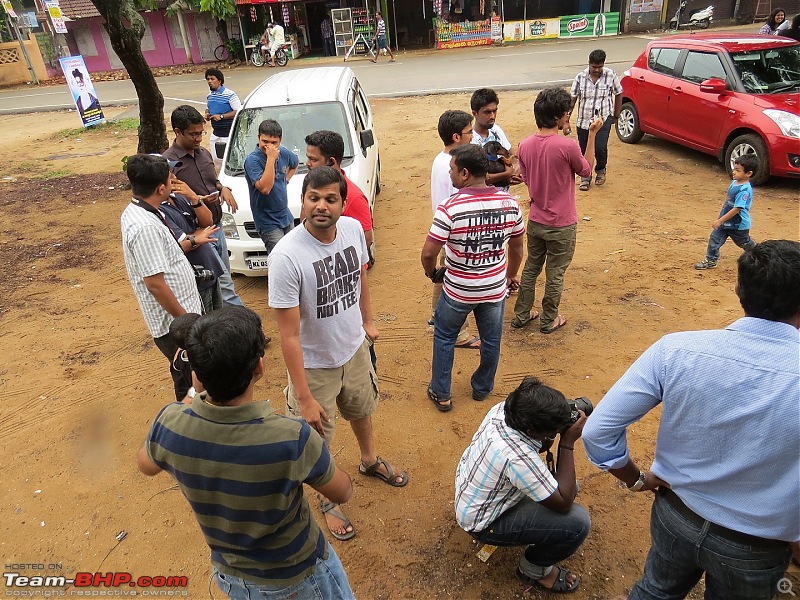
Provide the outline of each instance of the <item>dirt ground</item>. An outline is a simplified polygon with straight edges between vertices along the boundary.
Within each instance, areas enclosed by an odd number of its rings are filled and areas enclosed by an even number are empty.
[[[431,161],[441,147],[434,128],[439,114],[447,108],[468,108],[468,95],[373,101],[381,149],[383,190],[375,206],[378,263],[370,275],[374,311],[382,335],[377,346],[382,403],[375,418],[378,452],[410,472],[410,485],[399,490],[357,475],[358,452],[352,432],[341,421],[332,448],[340,465],[354,476],[355,493],[346,508],[359,533],[351,542],[334,542],[358,598],[379,600],[437,598],[544,598],[548,595],[526,588],[513,577],[519,549],[498,549],[486,565],[476,558],[477,545],[454,523],[452,503],[455,465],[486,412],[530,373],[572,396],[587,396],[596,403],[641,352],[662,335],[672,331],[723,327],[741,315],[734,292],[736,247],[727,243],[717,270],[698,273],[691,266],[701,258],[729,179],[714,159],[648,137],[636,146],[611,141],[608,184],[579,195],[580,225],[576,255],[567,275],[561,309],[569,325],[553,335],[506,327],[495,393],[482,404],[470,399],[469,376],[479,360],[476,351],[459,350],[455,359],[452,413],[439,414],[424,395],[430,371],[432,335],[426,330],[431,288],[419,265],[419,254],[430,222],[429,179]],[[6,567],[23,564],[22,574],[73,575],[77,572],[124,571],[135,575],[186,575],[190,598],[222,597],[209,583],[209,554],[189,507],[166,474],[150,479],[137,472],[134,455],[159,408],[172,399],[167,363],[151,341],[126,278],[120,245],[119,216],[128,201],[119,159],[136,151],[135,132],[112,131],[57,136],[56,131],[79,126],[74,112],[4,117],[6,136],[0,162],[0,420],[0,554]],[[640,575],[649,545],[650,494],[631,494],[591,465],[576,447],[579,500],[591,513],[593,529],[584,546],[564,564],[584,577],[576,599],[604,600],[627,592]],[[798,239],[798,194],[796,182],[776,181],[755,191],[753,237]],[[266,302],[266,279],[235,277],[236,287],[247,305],[260,313],[274,342],[267,348],[268,373],[256,391],[281,411],[286,378],[275,320]],[[499,121],[515,144],[533,131],[532,92],[501,93]],[[631,453],[642,466],[652,461],[659,414],[656,410],[630,429]],[[511,189],[523,202],[528,198],[523,185]],[[800,587],[798,570],[791,566],[789,577]],[[690,597],[702,598],[702,583]]]

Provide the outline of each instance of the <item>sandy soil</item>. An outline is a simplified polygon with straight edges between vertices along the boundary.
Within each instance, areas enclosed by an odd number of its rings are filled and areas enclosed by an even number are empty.
[[[571,396],[586,395],[596,402],[647,345],[669,331],[723,327],[741,314],[734,293],[736,247],[726,244],[718,270],[698,273],[691,265],[703,257],[711,220],[716,216],[729,180],[714,159],[650,138],[630,147],[612,139],[608,184],[579,195],[580,230],[575,260],[567,273],[562,308],[569,326],[552,336],[506,328],[495,394],[483,404],[469,399],[469,375],[478,362],[477,352],[457,351],[454,377],[455,411],[440,415],[424,396],[430,368],[432,338],[426,330],[430,290],[418,260],[429,222],[429,174],[431,161],[440,148],[434,125],[443,109],[468,107],[468,95],[374,101],[383,168],[383,189],[375,208],[378,262],[370,277],[375,312],[382,335],[377,345],[382,403],[375,419],[378,452],[409,470],[411,483],[400,491],[356,475],[358,456],[353,434],[341,422],[332,449],[339,463],[354,476],[355,493],[346,510],[360,532],[351,542],[335,543],[358,598],[545,598],[513,578],[519,550],[499,549],[485,565],[476,558],[477,545],[453,522],[453,469],[488,407],[501,400],[526,374],[534,374]],[[130,196],[121,188],[120,156],[136,151],[133,131],[58,135],[54,132],[78,125],[73,112],[4,117],[6,134],[0,165],[0,435],[3,450],[0,456],[0,554],[5,563],[44,564],[45,569],[27,568],[27,574],[71,575],[80,571],[125,571],[139,575],[186,575],[190,598],[210,597],[208,551],[186,502],[167,475],[147,479],[136,471],[134,455],[156,413],[172,396],[166,362],[151,342],[125,275],[119,240],[119,216]],[[593,530],[583,548],[565,564],[583,576],[583,586],[574,598],[599,600],[626,593],[640,574],[649,544],[648,524],[651,496],[626,493],[614,479],[591,466],[578,448],[579,500],[593,516]],[[779,180],[755,191],[754,238],[798,238],[797,184]],[[234,278],[245,303],[263,316],[266,333],[276,340],[268,348],[268,374],[256,391],[281,410],[285,375],[274,318],[266,304],[265,279]],[[532,92],[502,93],[499,121],[515,144],[533,131]],[[631,454],[643,465],[653,458],[657,410],[630,429]],[[123,529],[129,535],[119,544],[114,537]],[[511,188],[524,202],[525,188]],[[796,567],[788,575],[800,586]],[[691,597],[702,598],[702,583]]]

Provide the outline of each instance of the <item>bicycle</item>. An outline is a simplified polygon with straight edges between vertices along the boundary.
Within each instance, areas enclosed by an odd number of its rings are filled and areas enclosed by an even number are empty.
[[[239,56],[242,54],[243,48],[241,45],[241,40],[234,38],[230,38],[226,45],[225,43],[221,44],[214,49],[214,56],[217,61],[226,62],[233,60],[233,55]]]
[[[265,45],[258,44],[253,50],[250,58],[253,65],[259,68],[271,60],[271,55],[269,47]],[[289,59],[288,54],[288,44],[282,44],[277,50],[275,56],[275,61],[278,66],[282,67],[286,65]]]

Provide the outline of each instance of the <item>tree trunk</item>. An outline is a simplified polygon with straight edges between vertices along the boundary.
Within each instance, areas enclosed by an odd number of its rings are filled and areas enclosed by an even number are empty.
[[[168,147],[164,114],[164,99],[159,89],[154,76],[141,51],[141,40],[145,31],[145,22],[134,6],[132,0],[90,0],[104,19],[112,47],[125,67],[135,88],[139,102],[140,125],[138,130],[139,138],[137,152],[142,153],[161,152]]]

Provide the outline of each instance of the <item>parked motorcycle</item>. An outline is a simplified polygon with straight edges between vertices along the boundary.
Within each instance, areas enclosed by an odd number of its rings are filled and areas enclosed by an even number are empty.
[[[687,19],[684,22],[687,4],[686,0],[682,0],[676,13],[669,23],[669,29],[677,31],[680,28],[688,28],[692,29],[696,28],[703,29],[707,29],[710,25],[713,19],[713,15],[714,7],[711,5],[704,9],[695,9],[690,12]]]

